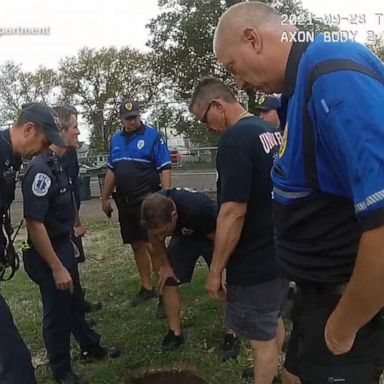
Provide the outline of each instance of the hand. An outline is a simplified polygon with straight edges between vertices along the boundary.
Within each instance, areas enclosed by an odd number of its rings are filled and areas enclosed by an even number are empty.
[[[81,237],[86,233],[86,229],[84,225],[80,223],[80,224],[74,227],[74,236],[77,237]]]
[[[211,298],[218,301],[224,301],[225,299],[225,294],[226,290],[224,291],[222,283],[223,283],[223,273],[217,273],[210,271],[209,271],[205,287],[206,289],[207,295]]]
[[[178,284],[180,281],[174,273],[174,272],[171,266],[169,265],[166,266],[162,266],[160,269],[159,274],[159,289],[160,293],[162,293],[166,282],[168,278],[173,278]]]
[[[61,266],[52,270],[53,276],[55,283],[57,289],[61,290],[65,290],[69,289],[72,294],[73,292],[73,282],[71,277],[69,273],[66,268],[62,265]]]
[[[324,335],[326,344],[331,353],[335,355],[340,355],[346,353],[351,350],[352,346],[353,346],[356,335],[355,333],[349,335],[345,335],[343,331],[346,328],[340,327],[342,328],[336,326],[336,322],[334,313],[332,313],[327,322],[325,328]]]
[[[104,213],[105,213],[108,218],[111,218],[113,210],[113,209],[109,200],[102,200],[102,209]]]

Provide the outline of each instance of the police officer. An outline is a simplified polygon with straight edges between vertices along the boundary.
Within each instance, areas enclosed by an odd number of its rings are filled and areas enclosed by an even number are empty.
[[[39,285],[43,306],[44,315],[43,320],[43,335],[49,361],[55,380],[60,383],[67,384],[79,384],[87,383],[73,372],[70,357],[70,338],[71,332],[80,345],[81,353],[80,358],[85,359],[91,358],[100,359],[105,358],[109,351],[99,345],[100,337],[88,324],[85,319],[82,290],[79,281],[78,267],[75,259],[76,247],[70,237],[73,230],[75,219],[75,202],[73,198],[73,192],[70,180],[64,171],[60,158],[64,153],[66,148],[62,146],[52,145],[49,151],[34,158],[29,164],[24,176],[22,187],[24,202],[24,212],[28,233],[28,241],[23,251],[23,257],[25,269],[30,278]],[[76,147],[79,132],[77,128],[66,134],[66,146]],[[113,357],[118,356],[118,351],[112,350]]]
[[[142,223],[148,232],[148,236],[156,254],[161,259],[161,267],[159,277],[160,289],[163,293],[164,308],[169,324],[169,330],[161,344],[161,348],[165,351],[173,350],[184,343],[180,316],[181,302],[178,286],[191,281],[194,269],[198,258],[202,255],[209,268],[212,258],[213,243],[215,236],[217,209],[215,204],[207,195],[188,189],[173,188],[150,195],[144,201],[142,207]],[[234,358],[238,355],[239,349],[238,339],[230,332],[226,332],[224,342],[219,351],[220,356],[225,359]],[[165,239],[168,235],[172,237],[167,247],[165,245]]]
[[[133,307],[156,296],[152,283],[147,238],[140,225],[140,206],[146,194],[155,192],[161,188],[166,189],[171,187],[171,159],[166,143],[159,132],[141,122],[138,102],[124,98],[120,106],[120,116],[123,129],[114,135],[111,142],[107,173],[105,179],[102,195],[102,209],[108,217],[112,214],[112,208],[108,200],[115,186],[117,191],[113,195],[117,206],[122,238],[124,243],[131,244],[134,254],[135,260],[141,279],[141,288],[136,296],[131,302]],[[152,256],[153,269],[158,270],[156,258]]]
[[[384,306],[384,166],[384,64],[363,45],[352,42],[333,42],[321,33],[312,42],[301,43],[285,38],[297,34],[297,27],[283,23],[281,15],[272,8],[262,3],[251,2],[239,4],[231,8],[221,18],[215,34],[214,48],[218,58],[232,74],[240,87],[255,87],[267,93],[282,93],[281,120],[284,132],[280,153],[272,171],[274,186],[274,211],[278,256],[285,271],[298,285],[295,307],[294,327],[285,362],[286,368],[300,378],[303,384],[342,382],[354,384],[367,383],[378,383],[384,364],[384,330],[382,310]]]
[[[80,169],[76,149],[72,148],[67,150],[61,159],[63,164],[64,169],[71,182],[73,190],[73,196],[76,204],[75,215],[75,223],[72,236],[72,240],[78,249],[79,253],[77,254],[76,261],[82,264],[85,260],[85,256],[82,242],[82,238],[86,231],[85,227],[81,221],[79,212],[81,203],[80,197],[78,177]],[[65,106],[61,107],[55,107],[54,110],[57,116],[63,138],[66,140],[66,136],[70,141],[70,138],[73,133],[78,131],[78,121],[77,119],[78,113],[75,107],[69,106]],[[84,293],[84,304],[85,312],[87,313],[96,311],[102,308],[101,302],[92,302],[85,300],[85,291]]]
[[[11,237],[11,232],[4,227],[9,219],[8,215],[10,206],[14,198],[15,187],[18,173],[22,162],[21,157],[30,158],[48,147],[51,141],[59,145],[63,142],[53,118],[52,110],[47,106],[36,102],[23,105],[19,118],[11,128],[0,132],[0,216],[1,220],[0,243],[0,252],[1,274],[2,279],[8,272],[6,267],[16,268]],[[36,382],[29,352],[15,325],[10,311],[3,297],[0,294],[0,383],[5,384],[35,384]]]
[[[276,129],[280,129],[280,122],[277,110],[280,106],[280,98],[272,96],[266,96],[262,95],[257,101],[255,107],[257,113],[259,118],[267,122],[272,125]]]

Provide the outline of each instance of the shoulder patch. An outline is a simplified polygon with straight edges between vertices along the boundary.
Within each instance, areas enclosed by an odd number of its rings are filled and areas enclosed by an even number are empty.
[[[143,148],[145,144],[145,141],[143,140],[139,140],[137,143],[137,147],[139,150]]]
[[[45,196],[48,192],[49,188],[51,185],[51,180],[49,176],[43,173],[37,173],[35,176],[32,186],[32,191],[34,195],[40,197]]]

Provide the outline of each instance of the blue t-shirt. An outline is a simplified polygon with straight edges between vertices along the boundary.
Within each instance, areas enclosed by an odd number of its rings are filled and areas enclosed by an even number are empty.
[[[257,117],[245,117],[225,131],[220,139],[217,157],[217,170],[218,174],[217,189],[219,207],[226,202],[247,203],[247,211],[240,239],[227,265],[227,282],[231,285],[254,285],[278,276],[278,270],[276,265],[273,238],[272,211],[272,183],[270,175],[271,168],[281,139],[281,133],[273,130],[271,126]]]
[[[311,75],[315,67],[329,60],[348,60],[361,65],[384,80],[384,65],[375,55],[362,45],[353,42],[339,43],[324,42],[323,35],[319,35],[311,45],[297,43],[293,44],[287,64],[280,116],[284,128],[283,143],[272,173],[274,185],[274,209],[278,257],[289,277],[296,280],[306,280],[322,282],[340,282],[348,280],[352,272],[362,231],[384,225],[384,86],[380,81],[366,74],[350,70],[339,70],[320,75],[313,83],[312,89],[308,90]],[[308,116],[314,138],[314,154],[318,185],[311,183],[305,168],[308,163],[305,153],[309,145],[304,143],[304,126],[308,127]]]
[[[171,168],[171,161],[169,152],[166,144],[160,133],[150,127],[142,124],[136,132],[128,133],[123,130],[115,134],[112,139],[110,147],[110,152],[108,160],[108,167],[114,172],[115,176],[116,191],[125,195],[130,199],[135,199],[143,196],[148,193],[154,192],[160,189],[160,174],[163,170]]]

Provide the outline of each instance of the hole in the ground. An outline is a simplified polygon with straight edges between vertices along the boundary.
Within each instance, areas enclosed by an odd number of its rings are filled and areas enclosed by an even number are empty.
[[[129,381],[130,384],[207,384],[207,382],[190,371],[160,371],[157,372],[146,374],[138,378],[134,378]]]

